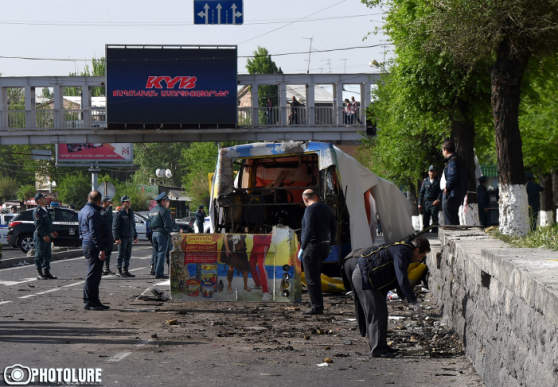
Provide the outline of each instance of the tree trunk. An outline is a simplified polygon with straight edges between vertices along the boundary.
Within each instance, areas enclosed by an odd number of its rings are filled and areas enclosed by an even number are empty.
[[[417,216],[419,215],[418,204],[418,192],[420,191],[421,185],[422,184],[420,180],[417,180],[414,184],[412,183],[410,184],[409,197],[409,202],[411,203],[412,209],[412,214],[413,216]]]
[[[476,191],[475,165],[474,160],[474,151],[475,129],[474,123],[471,117],[470,110],[470,106],[468,102],[458,97],[454,105],[451,120],[451,137],[455,144],[456,151],[464,161],[469,172],[468,191]]]
[[[553,173],[552,186],[553,184],[553,205],[554,205],[553,209],[555,216],[555,221],[558,222],[558,170],[555,170]]]
[[[540,200],[541,204],[540,213],[539,217],[541,226],[547,226],[551,225],[555,223],[554,218],[555,214],[554,209],[553,197],[552,176],[549,172],[548,174],[542,174],[540,177],[540,184],[544,187],[544,191],[540,193]]]
[[[499,226],[500,232],[507,235],[520,236],[526,235],[529,229],[528,207],[522,149],[522,144],[518,120],[522,78],[529,59],[528,55],[520,55],[512,56],[509,41],[505,40],[497,48],[495,61],[491,69],[491,100],[495,125],[496,148],[497,154],[497,166],[500,189],[500,211]]]

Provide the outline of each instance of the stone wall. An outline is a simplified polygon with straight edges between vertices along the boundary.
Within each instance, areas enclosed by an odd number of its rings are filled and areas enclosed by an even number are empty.
[[[439,234],[441,246],[433,248],[427,259],[430,272],[429,285],[438,304],[442,307],[443,322],[452,327],[463,340],[465,351],[479,374],[488,386],[514,387],[519,386],[558,387],[558,252],[539,249],[512,249],[501,241],[490,238],[480,230],[449,231],[440,229]]]

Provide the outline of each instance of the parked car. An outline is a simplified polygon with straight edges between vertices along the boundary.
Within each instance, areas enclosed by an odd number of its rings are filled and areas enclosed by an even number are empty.
[[[181,219],[176,219],[175,221],[176,225],[182,229],[184,233],[194,233],[194,227],[192,223],[191,218],[185,218]]]
[[[5,245],[9,244],[8,243],[7,237],[8,229],[8,225],[12,218],[16,216],[18,214],[10,213],[6,213],[4,214],[0,214],[0,244]]]
[[[53,241],[55,246],[81,246],[81,240],[79,239],[78,218],[78,212],[67,208],[47,208],[53,219],[53,231],[57,231],[58,235]],[[30,209],[21,212],[11,219],[8,225],[7,240],[8,244],[14,247],[18,247],[25,253],[34,248],[34,243],[33,234],[35,230],[32,213],[34,209]]]
[[[148,216],[144,215],[144,213],[134,213],[135,217],[136,226],[136,230],[138,234],[138,239],[141,240],[147,240],[151,241],[151,232],[149,226],[149,221]]]

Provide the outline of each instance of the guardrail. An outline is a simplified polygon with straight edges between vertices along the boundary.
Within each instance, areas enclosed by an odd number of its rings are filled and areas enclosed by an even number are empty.
[[[339,124],[336,116],[336,110],[332,107],[306,107],[304,106],[300,107],[238,107],[238,127],[286,127],[288,126],[301,127],[315,126],[320,127],[344,126],[351,127],[364,127],[363,120],[360,114],[347,114],[343,113],[342,119],[342,124]]]

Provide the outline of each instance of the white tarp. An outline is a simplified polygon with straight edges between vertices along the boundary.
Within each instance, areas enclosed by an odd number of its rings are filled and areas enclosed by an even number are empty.
[[[359,162],[336,147],[334,147],[337,157],[338,169],[343,193],[347,188],[347,196],[346,200],[350,218],[351,250],[372,246],[374,243],[366,213],[364,195],[368,190],[372,189],[376,210],[371,213],[378,212],[384,237],[386,243],[398,241],[403,239],[415,232],[412,226],[412,214],[411,205],[397,186],[379,177],[364,167]]]

